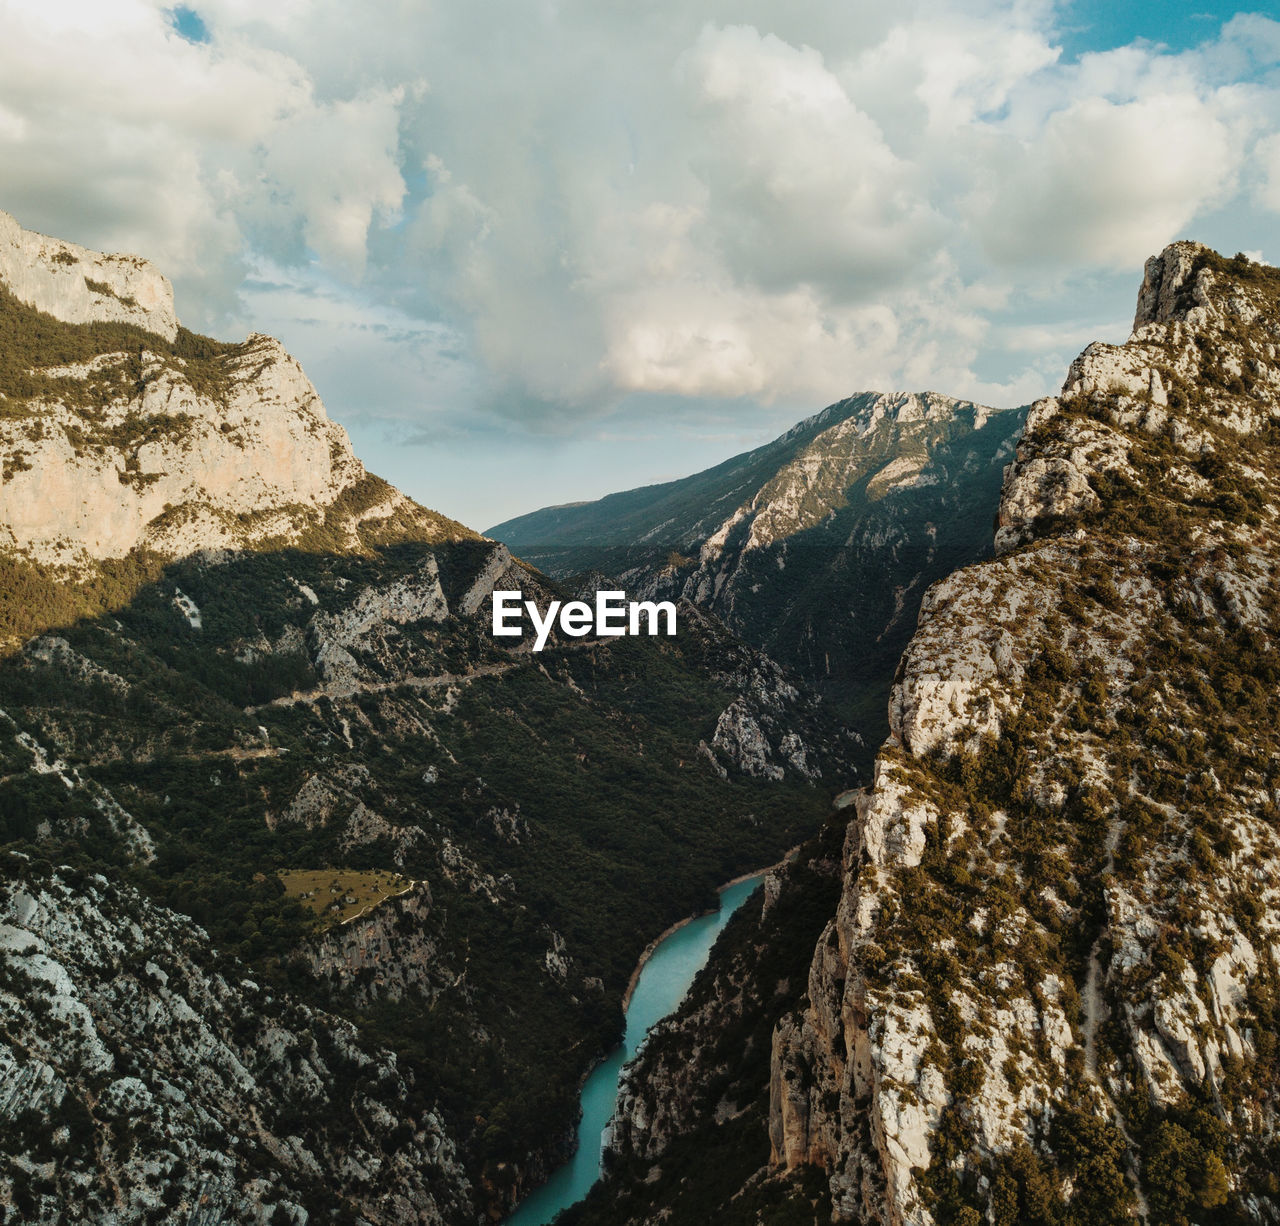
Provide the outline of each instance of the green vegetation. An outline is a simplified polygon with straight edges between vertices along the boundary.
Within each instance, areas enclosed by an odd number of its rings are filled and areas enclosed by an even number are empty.
[[[397,873],[381,870],[363,872],[340,869],[319,870],[280,870],[278,874],[287,897],[297,900],[314,913],[319,931],[343,924],[365,913],[382,902],[413,888],[413,881]]]
[[[128,307],[137,307],[136,300],[131,296],[121,296],[107,283],[84,277],[86,287],[91,291],[102,296],[107,296],[115,299]]]
[[[86,442],[103,446],[114,445],[110,438],[98,438],[96,427],[105,404],[138,395],[160,368],[175,371],[187,380],[198,394],[224,399],[232,371],[227,359],[241,352],[243,346],[221,343],[180,328],[174,343],[134,324],[97,322],[71,325],[19,301],[8,288],[0,285],[0,417],[26,417],[34,401],[53,400],[84,412]],[[116,354],[116,360],[99,362],[89,376],[55,374],[56,368],[88,363]]]
[[[38,845],[42,856],[127,877],[158,902],[190,915],[208,931],[215,948],[249,962],[255,979],[351,1018],[372,1042],[392,1047],[413,1076],[422,1109],[442,1108],[470,1158],[474,1176],[496,1186],[503,1166],[535,1152],[562,1157],[582,1072],[620,1033],[620,996],[640,951],[656,931],[709,903],[714,885],[773,858],[816,825],[823,793],[804,784],[719,779],[697,751],[732,695],[715,681],[737,649],[703,629],[669,640],[632,639],[514,659],[491,644],[480,620],[402,626],[351,650],[376,684],[347,696],[291,701],[319,686],[307,629],[316,610],[300,589],[310,587],[327,613],[343,610],[364,591],[418,575],[433,556],[447,599],[457,602],[493,545],[466,539],[430,547],[409,542],[343,554],[296,550],[246,553],[225,564],[140,562],[110,587],[77,592],[30,568],[28,593],[49,603],[25,610],[3,603],[11,625],[56,625],[72,656],[13,654],[0,663],[0,709],[76,770],[84,786],[70,790],[54,775],[35,775],[9,724],[0,723],[0,844]],[[343,889],[341,919],[410,880],[427,882],[431,903],[410,920],[394,905],[381,908],[395,944],[424,942],[432,950],[421,978],[392,994],[365,972],[329,979],[298,958],[335,879]],[[156,841],[154,862],[131,866],[95,798],[103,786]],[[306,821],[289,819],[290,805],[310,780],[320,800]],[[200,606],[204,629],[193,631],[173,603],[178,588]],[[563,982],[547,971],[554,939],[562,938],[570,970]],[[411,679],[496,670],[450,686],[416,686]],[[80,616],[91,599],[111,600],[110,616]],[[374,485],[355,496],[373,501],[386,488]]]
[[[75,623],[79,619],[125,608],[145,584],[157,580],[166,563],[159,556],[139,551],[121,559],[109,559],[99,564],[95,573],[80,581],[69,582],[59,570],[0,550],[0,588],[6,595],[0,602],[0,649],[13,650],[21,641],[51,628]]]
[[[1199,1103],[1171,1113],[1154,1113],[1143,1136],[1143,1160],[1153,1213],[1172,1226],[1188,1226],[1192,1223],[1212,1222],[1242,1226],[1251,1219],[1235,1201],[1228,1182],[1227,1163],[1232,1161],[1228,1148],[1228,1129],[1209,1103]]]

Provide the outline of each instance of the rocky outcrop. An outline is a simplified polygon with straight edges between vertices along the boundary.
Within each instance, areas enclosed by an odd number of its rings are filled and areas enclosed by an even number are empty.
[[[305,1007],[247,978],[227,978],[230,964],[212,965],[207,937],[198,927],[94,876],[50,873],[10,855],[0,892],[0,1114],[6,1140],[0,1170],[0,1203],[24,1221],[145,1223],[165,1218],[210,1223],[316,1221],[339,1209],[366,1222],[417,1226],[475,1218],[467,1180],[445,1127],[389,1053],[366,1047],[351,1024]]]
[[[175,557],[210,548],[237,548],[275,538],[288,539],[322,516],[344,491],[356,487],[366,475],[353,455],[345,431],[328,419],[314,389],[294,360],[270,337],[253,337],[226,365],[225,399],[215,400],[194,389],[179,366],[168,367],[159,355],[142,355],[139,392],[101,406],[89,432],[77,408],[46,402],[33,416],[3,421],[3,449],[22,454],[26,466],[0,484],[0,515],[6,545],[38,561],[66,565],[122,557],[143,546]],[[107,354],[107,363],[130,364],[136,357]],[[69,369],[69,378],[89,377],[87,366]],[[121,434],[134,436],[134,445],[121,448],[116,441]]]
[[[1277,741],[1272,718],[1280,640],[1274,596],[1280,563],[1273,531],[1280,502],[1280,273],[1181,243],[1147,264],[1134,335],[1124,347],[1091,346],[1073,365],[1060,396],[1034,405],[1001,498],[996,560],[962,571],[931,590],[893,688],[890,735],[848,833],[843,898],[813,957],[805,1008],[775,1031],[770,1131],[777,1165],[825,1170],[838,1220],[910,1223],[1045,1220],[1198,1220],[1206,1208],[1261,1222],[1280,1220],[1276,1186],[1275,984],[1280,973],[1280,842],[1275,827]]]
[[[14,330],[44,337],[45,349],[8,354],[0,392],[0,551],[26,560],[91,575],[97,563],[145,553],[177,558],[201,550],[229,550],[323,540],[328,546],[359,547],[373,534],[454,540],[474,534],[420,507],[363,469],[343,428],[329,419],[313,385],[276,339],[256,334],[234,347],[179,333],[169,283],[145,261],[125,256],[103,256],[23,230],[6,214],[0,214],[0,306],[14,317]],[[131,324],[94,332],[87,324]]]
[[[106,255],[25,229],[9,214],[0,210],[0,280],[22,301],[66,323],[116,322],[133,324],[173,342],[178,330],[172,286],[152,263],[134,255]]]
[[[765,877],[762,888],[733,914],[676,1013],[652,1026],[634,1060],[623,1069],[617,1108],[608,1128],[604,1158],[606,1177],[574,1215],[576,1226],[629,1226],[655,1222],[752,1221],[757,1206],[778,1206],[785,1198],[786,1221],[817,1226],[831,1220],[828,1190],[804,1168],[766,1170],[771,1034],[777,1024],[785,1027],[805,975],[810,950],[839,892],[841,827],[831,824]]]
[[[438,623],[449,615],[448,604],[440,584],[438,565],[433,555],[427,555],[418,572],[384,587],[366,589],[351,604],[337,613],[316,612],[308,625],[307,634],[316,670],[331,690],[352,692],[363,673],[355,656],[365,651],[377,654],[388,636],[396,636],[404,625],[419,622]]]
[[[739,647],[719,654],[712,667],[712,678],[736,696],[720,714],[709,742],[703,741],[698,748],[721,776],[727,778],[730,772],[776,781],[789,778],[815,782],[822,778],[821,760],[832,753],[834,746],[826,742],[821,728],[821,705],[812,694],[797,687],[795,677],[766,655]],[[680,601],[679,618],[687,630],[717,637],[722,633],[717,621],[689,600]],[[846,761],[856,760],[865,746],[859,733],[844,728],[837,737]]]
[[[359,1005],[380,998],[400,1001],[410,992],[428,1004],[444,982],[452,981],[453,976],[443,974],[437,942],[429,935],[428,918],[432,904],[430,887],[424,882],[417,882],[403,894],[375,906],[366,913],[337,925],[304,946],[299,955],[316,978],[327,981],[336,989],[348,992]]]

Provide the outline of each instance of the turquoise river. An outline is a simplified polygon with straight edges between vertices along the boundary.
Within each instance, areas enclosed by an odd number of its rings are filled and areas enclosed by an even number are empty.
[[[756,890],[764,873],[734,883],[720,890],[720,910],[695,918],[670,932],[656,947],[641,971],[626,1012],[625,1036],[622,1045],[591,1072],[581,1094],[582,1118],[578,1128],[578,1147],[574,1157],[507,1217],[505,1226],[546,1226],[559,1212],[583,1198],[599,1177],[603,1134],[615,1108],[622,1067],[631,1060],[651,1027],[674,1010],[706,960],[714,941],[736,909]]]

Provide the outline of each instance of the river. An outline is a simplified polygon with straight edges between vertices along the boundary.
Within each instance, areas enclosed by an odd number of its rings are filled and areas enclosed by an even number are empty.
[[[616,1106],[619,1083],[624,1064],[632,1059],[650,1028],[677,1007],[706,959],[715,940],[735,910],[752,894],[765,874],[761,872],[721,889],[719,911],[695,918],[670,932],[655,948],[641,970],[626,1011],[624,1043],[590,1073],[581,1094],[582,1118],[578,1128],[578,1148],[572,1159],[532,1194],[506,1219],[505,1226],[546,1226],[560,1211],[582,1199],[599,1178],[603,1134]]]

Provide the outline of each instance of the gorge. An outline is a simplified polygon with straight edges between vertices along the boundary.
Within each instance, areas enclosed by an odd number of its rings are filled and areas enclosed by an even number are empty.
[[[502,1220],[572,1153],[581,1079],[624,1037],[623,999],[637,958],[656,932],[713,906],[716,886],[802,845],[730,919],[676,1014],[655,1024],[621,1084],[601,1182],[564,1212],[568,1225],[853,1223],[898,1226],[1279,1222],[1280,747],[1273,716],[1280,679],[1280,272],[1186,242],[1148,261],[1129,342],[1087,347],[1055,396],[1002,411],[932,393],[857,394],[762,447],[679,481],[519,517],[480,536],[368,474],[297,363],[270,337],[222,343],[181,328],[167,281],[148,263],[46,238],[0,217],[0,1220],[449,1226]],[[519,592],[549,627],[551,607],[619,590],[678,611],[678,634],[493,637],[494,592]]]
[[[638,968],[626,1007],[626,1025],[622,1045],[592,1071],[583,1086],[577,1148],[572,1160],[506,1218],[506,1226],[546,1226],[558,1212],[579,1202],[599,1180],[609,1125],[619,1104],[619,1090],[625,1066],[635,1058],[653,1027],[678,1006],[728,920],[759,888],[763,872],[721,887],[717,911],[685,920],[655,941],[642,966]]]
[[[0,842],[4,844],[0,1205],[10,1221],[148,1219],[171,1212],[218,1220],[453,1222],[500,1216],[570,1153],[580,1076],[622,1037],[621,1000],[636,959],[653,934],[708,905],[717,884],[776,858],[819,819],[826,789],[852,780],[846,729],[774,663],[693,607],[682,609],[678,637],[550,638],[540,654],[488,635],[492,590],[519,590],[541,608],[569,596],[496,543],[418,505],[364,470],[297,365],[266,337],[228,345],[181,330],[163,276],[134,257],[104,257],[5,222],[0,267],[0,421],[0,576]]]

